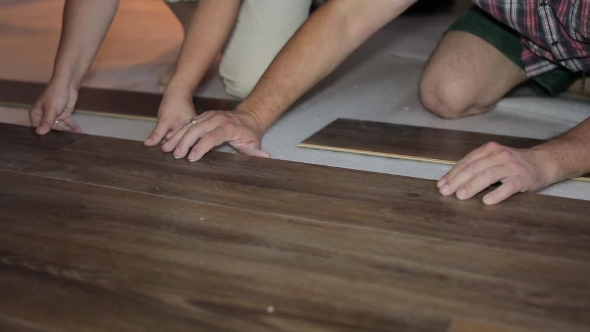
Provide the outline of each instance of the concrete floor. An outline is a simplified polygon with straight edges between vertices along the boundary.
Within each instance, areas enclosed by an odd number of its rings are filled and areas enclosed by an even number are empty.
[[[338,117],[387,122],[546,139],[569,129],[590,115],[590,103],[586,100],[561,98],[549,99],[536,97],[524,89],[503,100],[495,109],[486,115],[451,121],[440,119],[424,111],[418,100],[417,87],[422,68],[444,30],[461,13],[459,9],[451,13],[427,17],[403,17],[387,26],[356,52],[332,75],[312,91],[285,115],[263,138],[263,147],[275,158],[431,179],[439,179],[450,167],[443,165],[297,148],[298,143]],[[120,10],[93,67],[83,85],[88,86],[156,92],[159,77],[169,69],[178,51],[182,37],[181,27],[161,1],[121,0]],[[0,78],[38,81],[43,82],[49,78],[59,35],[62,0],[0,0]],[[144,140],[155,126],[153,122],[84,115],[75,115],[85,133],[137,140]],[[544,190],[544,194],[590,200],[590,183],[567,181]],[[228,98],[217,75],[212,75],[195,93],[201,96]],[[1,107],[0,122],[28,124],[28,117],[25,110]]]

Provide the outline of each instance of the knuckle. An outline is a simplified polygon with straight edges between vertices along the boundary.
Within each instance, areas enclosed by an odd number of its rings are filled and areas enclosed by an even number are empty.
[[[465,166],[465,171],[471,174],[475,174],[476,172],[476,170],[473,164],[471,163],[470,163]]]
[[[483,174],[482,174],[485,179],[490,181],[491,182],[496,180],[496,173],[495,171],[491,169],[488,169],[484,171]]]
[[[501,145],[497,143],[492,141],[487,143],[483,146],[484,148],[485,149],[491,151],[499,148]]]
[[[220,128],[226,131],[232,131],[235,126],[234,123],[228,120],[226,120],[221,124]]]
[[[209,132],[205,134],[204,134],[202,138],[204,140],[211,140],[215,139],[215,134],[213,132]]]
[[[513,155],[512,151],[506,148],[502,148],[500,152],[498,154],[499,157],[504,160],[508,160],[513,159]]]

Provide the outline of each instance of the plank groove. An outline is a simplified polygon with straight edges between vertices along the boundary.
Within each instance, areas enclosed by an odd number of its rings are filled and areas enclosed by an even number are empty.
[[[152,93],[82,87],[79,91],[78,100],[76,104],[76,110],[80,113],[93,114],[120,117],[153,120],[157,119],[157,112],[163,95]],[[45,88],[45,84],[40,83],[5,80],[0,80],[0,104],[12,106],[29,108],[37,99]],[[197,112],[212,110],[233,110],[240,101],[193,97],[193,103]]]
[[[501,204],[500,208],[483,205],[480,198],[464,201],[439,195],[434,181],[282,161],[248,157],[223,153],[209,153],[199,163],[190,163],[185,160],[177,160],[155,148],[146,148],[135,142],[99,137],[89,137],[23,171],[31,174],[140,192],[254,210],[263,210],[270,213],[346,224],[356,227],[483,245],[588,262],[590,258],[590,232],[586,216],[590,214],[590,204],[585,201],[531,194],[520,194]]]
[[[344,119],[337,119],[299,144],[299,147],[370,155],[447,164],[454,164],[474,150],[489,142],[495,142],[509,147],[524,149],[533,147],[544,142],[544,140],[461,131],[396,124]],[[590,181],[590,174],[576,179],[579,180]]]
[[[45,158],[62,148],[67,146],[81,139],[86,136],[78,134],[63,132],[57,132],[48,136],[40,136],[36,135],[33,128],[0,123],[0,169],[9,170],[19,170]]]

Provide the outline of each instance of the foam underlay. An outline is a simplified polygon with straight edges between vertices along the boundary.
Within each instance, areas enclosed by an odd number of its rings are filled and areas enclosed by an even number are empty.
[[[431,163],[297,148],[298,143],[339,117],[364,120],[386,122],[544,139],[552,137],[569,129],[590,115],[590,103],[585,100],[561,98],[548,99],[536,97],[524,90],[507,97],[494,109],[485,115],[457,120],[443,120],[425,111],[419,103],[417,92],[418,81],[424,64],[445,29],[460,11],[431,17],[406,17],[398,19],[379,32],[345,62],[336,72],[315,88],[273,126],[263,139],[263,148],[275,158],[437,180],[449,170],[449,166]],[[160,1],[122,0],[119,13],[94,66],[84,86],[156,92],[159,78],[171,65],[178,51],[182,36],[180,27],[166,7]],[[49,78],[59,35],[60,13],[63,0],[4,0],[0,5],[0,22],[3,32],[0,36],[0,78],[40,81],[45,81]],[[154,127],[154,122],[76,114],[76,118],[85,133],[137,140],[144,140]],[[577,181],[567,181],[545,189],[543,194],[590,200],[590,184]],[[213,69],[212,74],[196,93],[201,96],[228,98],[218,77]],[[21,109],[0,107],[0,122],[28,124],[28,115]],[[232,151],[226,147],[221,147],[222,151]]]

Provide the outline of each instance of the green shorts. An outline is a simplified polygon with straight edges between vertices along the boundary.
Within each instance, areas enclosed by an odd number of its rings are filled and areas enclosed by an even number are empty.
[[[455,23],[451,25],[447,31],[462,31],[472,34],[481,38],[496,48],[518,66],[524,70],[524,65],[521,56],[523,46],[519,35],[516,31],[499,21],[477,6],[473,6],[468,12],[458,19]],[[566,90],[577,80],[582,77],[582,73],[575,73],[560,67],[549,72],[533,77],[527,81],[535,93],[542,96],[554,96]]]

